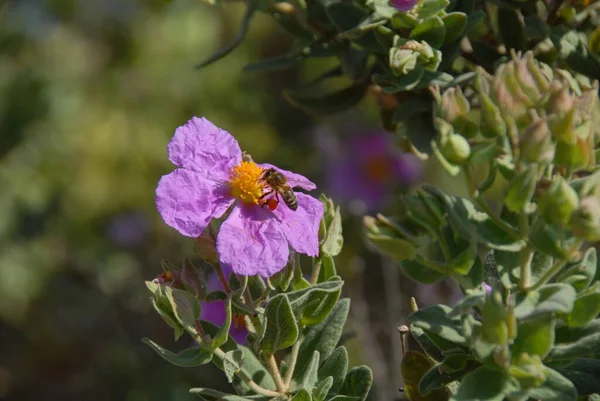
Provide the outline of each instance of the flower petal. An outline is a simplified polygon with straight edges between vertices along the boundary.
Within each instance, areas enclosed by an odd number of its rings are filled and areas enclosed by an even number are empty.
[[[263,163],[258,165],[266,169],[273,168],[282,173],[288,182],[288,183],[292,188],[297,187],[310,191],[316,188],[316,185],[305,177],[299,174],[294,173],[277,167],[273,165],[267,163]]]
[[[251,207],[236,206],[221,227],[217,239],[217,249],[221,262],[231,266],[234,273],[249,276],[257,274],[264,277],[269,277],[282,269],[288,263],[289,249],[288,243],[282,231],[282,224],[269,212],[259,208]]]
[[[185,236],[196,237],[202,233],[212,217],[220,217],[233,202],[233,198],[226,196],[225,189],[213,181],[207,180],[197,172],[185,169],[176,169],[171,173],[162,177],[158,184],[156,191],[156,204],[159,212],[165,222]]]
[[[206,178],[217,181],[227,180],[231,169],[241,161],[241,151],[238,143],[230,133],[217,127],[205,118],[194,117],[184,125],[177,128],[173,137],[167,147],[170,159],[175,165],[199,172]]]
[[[319,252],[319,242],[318,233],[320,222],[323,216],[324,206],[322,202],[308,195],[301,193],[296,193],[298,200],[298,209],[293,211],[281,203],[278,206],[273,213],[280,217],[283,223],[283,231],[290,245],[295,251],[306,254],[309,256],[318,256]]]

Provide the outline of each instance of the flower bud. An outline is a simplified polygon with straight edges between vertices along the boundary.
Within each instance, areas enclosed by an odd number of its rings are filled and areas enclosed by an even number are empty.
[[[394,46],[390,49],[389,58],[390,67],[396,75],[405,75],[417,67],[420,66],[428,70],[435,71],[441,62],[442,55],[440,51],[432,49],[430,45],[424,41],[406,40],[397,36],[394,39]]]
[[[218,254],[216,248],[216,240],[213,231],[212,227],[209,225],[202,234],[194,239],[195,247],[195,251],[205,260],[212,263],[215,263],[219,261]]]
[[[590,241],[600,241],[600,191],[597,190],[589,196],[581,200],[579,208],[573,213],[571,220],[572,229],[574,234]]]
[[[504,304],[503,304],[501,295],[499,291],[492,291],[492,293],[487,294],[485,303],[482,309],[482,335],[485,341],[489,343],[502,345],[507,343],[508,337],[508,331],[506,321],[506,313]]]
[[[563,226],[567,225],[570,220],[573,213],[579,206],[579,199],[576,192],[562,176],[556,176],[553,180],[551,185],[541,198],[539,202],[539,210],[543,219],[548,223]]]
[[[457,134],[450,134],[445,141],[441,144],[441,151],[444,156],[449,162],[457,164],[461,164],[467,161],[470,155],[471,151],[470,146],[467,140],[461,136]]]
[[[529,208],[529,204],[534,192],[537,180],[537,173],[538,169],[536,164],[531,164],[524,170],[519,173],[510,181],[507,192],[505,196],[504,203],[509,210],[516,213],[520,213],[525,207],[525,209]]]
[[[524,131],[519,141],[520,149],[520,154],[523,160],[534,163],[547,164],[551,163],[554,158],[556,146],[553,142],[551,133],[545,120],[543,119],[538,119],[528,126]]]

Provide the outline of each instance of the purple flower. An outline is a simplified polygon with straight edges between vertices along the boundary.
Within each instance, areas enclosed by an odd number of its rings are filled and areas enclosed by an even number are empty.
[[[486,283],[484,281],[482,284],[484,289],[487,294],[488,292],[488,294],[492,292],[492,287]]]
[[[202,309],[200,319],[207,321],[222,327],[226,317],[225,302],[220,300],[208,302],[202,302]],[[230,336],[239,344],[245,344],[248,332],[242,315],[234,315],[231,324],[229,332]],[[207,285],[209,291],[222,290],[222,287],[216,274],[213,274],[208,280]],[[225,271],[225,276],[227,277],[230,275]]]
[[[157,208],[165,222],[185,236],[199,237],[212,218],[220,218],[233,205],[231,212],[222,224],[217,237],[217,249],[221,263],[231,267],[234,273],[242,275],[258,275],[268,277],[281,270],[288,262],[290,247],[296,251],[315,257],[319,254],[318,230],[323,211],[323,204],[313,197],[297,192],[298,210],[292,211],[281,201],[274,210],[262,207],[265,198],[260,198],[270,190],[260,178],[266,168],[274,168],[283,174],[290,186],[311,190],[317,186],[303,176],[265,164],[258,165],[252,161],[243,161],[240,148],[236,140],[227,132],[217,127],[205,118],[194,117],[185,125],[178,128],[168,146],[169,160],[179,168],[161,178],[156,191]]]
[[[331,145],[326,147],[325,152],[334,154],[327,159],[333,159],[328,170],[328,187],[333,197],[355,203],[358,201],[363,203],[362,210],[357,210],[357,214],[362,214],[370,210],[379,209],[384,203],[395,187],[409,187],[421,179],[421,163],[416,156],[400,152],[398,148],[391,142],[388,134],[384,132],[372,132],[351,138],[341,153],[336,157],[336,151],[332,149]]]
[[[401,11],[409,11],[419,2],[416,0],[390,0],[390,4],[395,8]]]

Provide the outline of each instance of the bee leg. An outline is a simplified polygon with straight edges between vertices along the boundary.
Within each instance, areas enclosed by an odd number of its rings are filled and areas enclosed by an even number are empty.
[[[262,202],[260,202],[261,208],[265,206],[268,202],[268,200],[264,200],[262,199],[269,195],[273,193],[273,191],[269,191],[271,192],[262,193],[264,194],[258,199]]]

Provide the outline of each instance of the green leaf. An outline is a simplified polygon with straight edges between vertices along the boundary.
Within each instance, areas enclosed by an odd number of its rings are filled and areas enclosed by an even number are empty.
[[[437,346],[425,332],[424,330],[418,327],[413,324],[409,325],[410,332],[413,337],[429,357],[437,362],[443,360],[444,356],[441,351]]]
[[[247,33],[248,27],[253,16],[259,5],[259,1],[255,0],[249,0],[247,3],[247,8],[244,16],[242,20],[240,28],[237,34],[232,43],[216,52],[211,56],[206,59],[194,67],[199,69],[209,65],[218,60],[219,60],[227,55],[237,47],[242,41]]]
[[[570,381],[571,381],[576,388],[579,396],[590,395],[594,393],[600,393],[600,360],[596,359],[585,359],[585,358],[576,361],[572,364],[562,369],[558,369],[558,372]]]
[[[191,293],[196,296],[197,299],[201,300],[205,298],[207,290],[207,284],[203,272],[186,259],[184,262],[181,274],[181,280],[185,288]]]
[[[445,194],[435,187],[427,185],[423,185],[424,190],[433,195],[443,203],[448,214],[447,220],[457,234],[466,240],[470,241],[472,237],[472,225],[476,228],[477,240],[478,242],[491,248],[496,249],[515,252],[520,250],[525,244],[524,240],[516,239],[496,225],[488,215],[475,209],[474,205],[468,200],[463,198],[450,196]]]
[[[409,350],[403,355],[401,365],[401,372],[405,390],[406,397],[410,400],[420,399],[421,396],[419,388],[419,384],[423,376],[424,376],[435,363],[424,355],[414,350]]]
[[[431,284],[439,281],[443,279],[448,276],[431,269],[425,265],[418,261],[414,260],[405,260],[400,263],[400,265],[405,274],[411,279],[417,282],[428,284]]]
[[[312,391],[312,396],[315,401],[324,401],[333,383],[333,376],[328,376],[318,382],[316,386]]]
[[[325,237],[321,246],[322,251],[326,254],[331,256],[335,256],[339,254],[343,246],[343,240],[340,207],[338,206],[335,210],[333,218],[327,226],[326,233]]]
[[[446,387],[443,387],[461,378],[473,368],[468,366],[469,370],[463,369],[456,371],[449,371],[445,368],[446,362],[434,366],[424,374],[418,386],[418,392],[424,396],[423,401],[438,401],[447,400],[449,395]]]
[[[153,295],[150,299],[154,308],[161,317],[175,332],[175,341],[184,333],[184,329],[174,314],[169,300],[163,291],[166,286],[147,281],[145,283]]]
[[[213,351],[217,348],[221,347],[227,340],[229,335],[229,331],[231,326],[232,314],[232,292],[226,300],[225,305],[226,316],[222,326],[221,326],[219,330],[210,343],[210,347]]]
[[[544,373],[546,377],[546,380],[543,385],[538,388],[530,390],[528,394],[530,398],[547,401],[573,401],[577,400],[577,391],[573,384],[566,378],[558,372],[548,367],[544,367]]]
[[[531,291],[527,294],[519,293],[516,299],[515,315],[517,319],[532,319],[550,313],[569,313],[572,311],[576,296],[576,292],[571,286],[560,283],[556,283],[547,285],[536,291]]]
[[[573,286],[577,292],[581,292],[587,288],[595,277],[597,269],[597,259],[596,250],[594,247],[590,247],[585,253],[580,261],[576,263],[568,265],[564,270],[565,271],[556,277],[556,281],[558,281]]]
[[[265,396],[259,395],[247,396],[241,397],[241,396],[224,393],[213,389],[207,388],[193,388],[189,390],[190,393],[198,395],[202,399],[210,401],[267,401],[271,399]]]
[[[586,326],[582,328],[570,328],[565,326],[557,329],[555,344],[550,354],[547,359],[551,361],[569,360],[581,357],[592,356],[596,352],[600,350],[600,319],[595,319]]]
[[[326,10],[330,19],[340,32],[349,31],[357,26],[368,16],[368,12],[365,10],[352,4],[348,3],[337,2],[329,5]]]
[[[343,283],[338,276],[334,276],[329,281],[296,291],[290,292],[287,295],[292,309],[297,319],[302,321],[306,325],[314,325],[320,323],[334,307],[339,297]]]
[[[409,315],[409,321],[416,326],[421,328],[427,332],[433,333],[446,340],[459,345],[466,345],[466,341],[461,332],[460,321],[454,320],[449,317],[448,314],[451,310],[450,308],[444,305],[432,305],[417,311]]]
[[[473,308],[482,308],[485,302],[486,295],[484,290],[472,290],[471,292],[467,292],[467,295],[462,298],[452,309],[448,314],[448,317],[452,319],[453,318],[458,317],[472,313]]]
[[[585,326],[600,314],[600,281],[597,281],[589,288],[578,295],[571,313],[564,317],[566,324],[571,327],[583,327]]]
[[[312,401],[312,398],[310,393],[306,390],[305,389],[301,389],[292,399],[292,401]]]
[[[394,116],[394,122],[403,122],[411,118],[416,114],[432,110],[432,102],[430,101],[418,98],[413,98],[409,100],[404,102],[403,102],[401,106],[396,109]]]
[[[318,372],[320,359],[320,355],[318,351],[314,351],[311,358],[306,366],[303,370],[295,370],[293,379],[292,388],[294,390],[301,389],[305,389],[311,391],[315,386],[318,380]]]
[[[359,401],[364,401],[368,394],[373,381],[373,375],[371,369],[365,365],[351,368],[346,375],[344,382],[340,390],[340,394],[348,396],[358,397]]]
[[[545,253],[555,258],[564,259],[568,259],[568,248],[570,247],[571,241],[562,241],[560,238],[564,236],[554,227],[546,224],[539,224],[530,234],[530,241],[538,251]]]
[[[241,350],[243,355],[241,366],[241,371],[251,378],[254,382],[263,387],[271,390],[275,390],[276,386],[271,375],[255,355],[250,348],[244,346],[238,345],[237,349]],[[245,383],[239,378],[235,377],[233,381],[234,389],[235,387],[237,393],[241,395],[247,395],[254,394],[254,391]]]
[[[554,343],[555,331],[555,318],[548,316],[521,322],[518,326],[517,336],[511,348],[512,356],[516,357],[522,353],[526,353],[530,355],[539,355],[542,359],[546,357],[550,351]]]
[[[188,348],[176,354],[162,347],[148,338],[145,338],[141,341],[148,345],[160,356],[167,361],[174,365],[182,367],[193,367],[203,365],[209,363],[212,359],[212,352],[211,352],[199,347],[194,347]]]
[[[298,327],[291,307],[288,299],[285,294],[279,294],[270,299],[266,309],[265,314],[266,324],[263,335],[259,342],[258,347],[268,355],[272,355],[277,351],[291,346],[298,339]]]
[[[424,0],[419,3],[416,10],[419,17],[424,19],[437,14],[442,10],[449,6],[450,2],[449,0]]]
[[[223,364],[224,371],[226,375],[228,382],[232,383],[236,373],[241,370],[241,366],[243,361],[243,351],[239,350],[234,350],[226,352],[224,357]]]
[[[316,94],[312,91],[305,93],[301,93],[288,90],[283,92],[283,97],[293,105],[315,115],[324,115],[337,113],[348,109],[356,105],[361,101],[365,94],[367,86],[363,83],[357,83],[344,88],[340,90],[331,92],[326,94]]]
[[[501,7],[497,9],[498,25],[501,37],[507,49],[525,50],[526,48],[525,25],[521,18],[521,14],[519,10],[511,9]]]
[[[450,397],[450,401],[471,401],[475,400],[484,401],[502,401],[504,398],[504,393],[508,379],[502,372],[488,369],[487,367],[482,366],[463,377],[456,393]]]
[[[374,82],[381,86],[384,92],[390,94],[411,90],[417,87],[424,75],[424,68],[420,66],[416,66],[413,70],[406,74],[397,76],[387,76],[380,74],[374,74],[373,77]]]
[[[535,252],[531,264],[531,283],[535,284],[552,268],[553,262],[553,258],[546,254],[539,252]],[[520,269],[516,269],[515,272],[518,272],[518,277],[520,277]]]
[[[319,272],[318,283],[322,283],[327,281],[333,277],[337,275],[334,258],[328,255],[322,255],[320,259],[321,259],[321,268]]]
[[[460,38],[463,34],[467,25],[467,15],[462,12],[452,12],[440,18],[445,26],[446,35],[445,39],[445,43],[449,43],[454,41]]]
[[[332,384],[329,390],[333,393],[338,393],[338,392],[342,385],[347,372],[348,364],[348,354],[344,346],[340,346],[334,350],[321,367],[318,372],[318,377],[320,380],[324,380],[328,377],[332,377]]]
[[[247,64],[243,68],[243,72],[252,72],[275,71],[289,69],[307,57],[304,54],[297,50],[289,53]]]
[[[526,17],[525,18],[525,25],[524,29],[525,35],[528,39],[542,40],[548,37],[550,32],[550,28],[546,22],[541,18],[537,15],[531,15]]]
[[[416,254],[416,247],[410,242],[401,238],[391,237],[387,235],[381,235],[368,233],[367,236],[373,243],[377,247],[379,252],[391,257],[395,261],[399,261],[403,260],[407,261],[414,258]]]
[[[528,205],[532,198],[537,181],[537,164],[529,164],[526,169],[516,175],[509,183],[507,192],[504,199],[504,203],[509,210],[516,213],[520,212]]]
[[[171,287],[165,287],[165,293],[171,305],[174,315],[177,320],[186,330],[195,332],[194,323],[200,316],[201,312],[201,307],[199,301],[192,294],[187,291],[178,289]]]
[[[334,307],[325,320],[307,330],[301,345],[297,362],[297,368],[302,372],[308,364],[309,359],[314,351],[319,351],[322,360],[326,360],[335,348],[340,338],[349,311],[350,303],[350,299],[341,299]]]
[[[409,38],[414,40],[427,42],[432,48],[439,49],[444,42],[446,35],[446,28],[441,18],[437,16],[433,16],[426,19],[418,24],[411,32]]]

